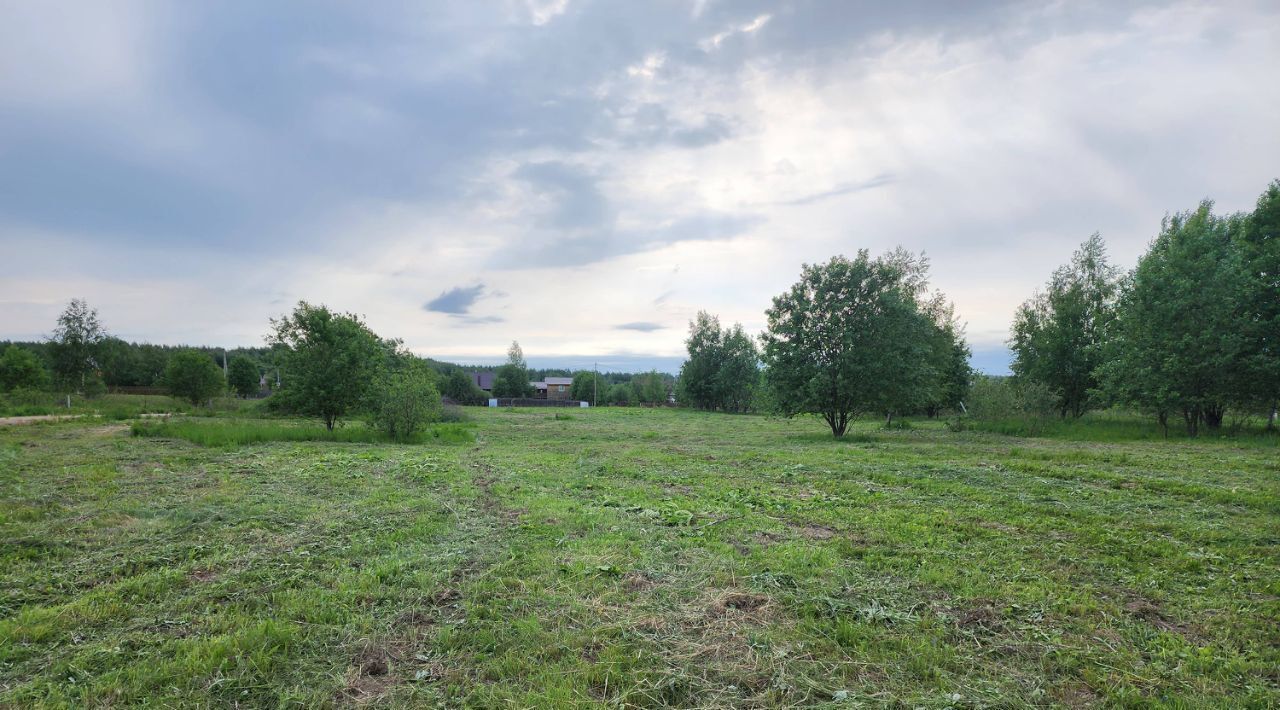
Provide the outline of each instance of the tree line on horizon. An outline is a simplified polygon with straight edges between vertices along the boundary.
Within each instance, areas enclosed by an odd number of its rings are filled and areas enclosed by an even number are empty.
[[[1280,401],[1280,182],[1269,183],[1251,212],[1215,215],[1213,201],[1203,200],[1196,209],[1169,215],[1135,267],[1126,274],[1109,262],[1101,235],[1094,234],[1082,244],[1069,262],[1055,271],[1044,288],[1019,307],[1011,331],[1010,346],[1014,354],[1012,387],[1038,386],[1047,393],[1060,416],[1078,418],[1088,411],[1115,406],[1131,407],[1154,417],[1166,433],[1171,419],[1181,419],[1189,436],[1221,430],[1228,414],[1264,416],[1273,430]]]
[[[1228,412],[1269,415],[1272,428],[1280,401],[1280,179],[1268,185],[1252,212],[1217,216],[1207,199],[1197,209],[1169,215],[1135,268],[1126,274],[1108,262],[1102,237],[1095,233],[1015,314],[1009,343],[1014,355],[1012,378],[978,376],[969,365],[970,351],[951,302],[928,285],[928,259],[899,248],[874,258],[865,250],[802,267],[801,278],[766,309],[767,329],[754,339],[738,324],[724,328],[716,316],[700,311],[690,324],[686,359],[678,378],[658,372],[631,374],[541,370],[574,378],[572,398],[609,404],[666,403],[674,395],[683,406],[712,411],[819,415],[839,438],[855,417],[878,413],[890,427],[898,416],[959,411],[990,418],[1053,410],[1064,419],[1116,405],[1152,414],[1166,431],[1171,417],[1181,417],[1189,435],[1220,429]],[[258,376],[273,367],[284,385],[271,402],[275,409],[319,416],[329,428],[353,411],[376,411],[403,382],[402,402],[425,393],[440,393],[458,403],[475,404],[488,397],[472,381],[469,368],[410,355],[400,341],[380,338],[359,317],[300,302],[291,314],[273,320],[267,348],[243,349],[228,360],[225,380],[209,350],[133,345],[108,336],[87,303],[73,299],[45,344],[11,344],[0,356],[0,390],[47,388],[88,393],[101,390],[110,376],[108,362],[139,363],[138,370],[196,403],[230,387],[245,395],[258,388]],[[493,397],[529,397],[532,372],[514,341],[505,364],[496,367]],[[160,370],[157,353],[168,356]]]
[[[823,264],[803,265],[800,281],[774,300],[758,344],[737,324],[725,329],[715,316],[701,311],[691,323],[679,385],[682,403],[701,409],[726,412],[773,411],[786,415],[809,413],[821,416],[839,438],[853,417],[876,411],[890,424],[896,414],[936,414],[948,408],[990,419],[1039,415],[1051,410],[1063,418],[1077,418],[1091,410],[1121,405],[1153,415],[1167,434],[1170,417],[1181,416],[1189,435],[1220,430],[1228,411],[1265,416],[1274,430],[1280,401],[1280,180],[1270,183],[1250,213],[1214,215],[1212,201],[1165,218],[1160,231],[1134,269],[1125,274],[1108,262],[1101,235],[1095,234],[1015,314],[1009,344],[1014,354],[1012,378],[982,376],[969,367],[970,352],[951,306],[940,293],[929,293],[925,258],[899,249],[873,260],[864,249],[852,260],[839,255]]]

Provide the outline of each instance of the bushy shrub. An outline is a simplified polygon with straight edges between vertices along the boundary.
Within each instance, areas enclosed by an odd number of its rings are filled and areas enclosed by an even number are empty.
[[[970,418],[983,422],[1016,421],[1022,424],[1025,431],[1033,436],[1041,432],[1046,421],[1057,411],[1058,401],[1045,383],[1006,377],[979,376],[973,384],[966,407]],[[952,430],[964,430],[964,424],[951,424]]]
[[[373,407],[372,424],[391,439],[398,441],[409,441],[424,425],[442,420],[443,408],[441,398],[430,372],[421,368],[408,368],[386,374],[380,379]]]
[[[34,353],[11,344],[0,357],[0,393],[19,389],[44,389],[49,386],[50,378],[42,363]]]
[[[456,369],[443,379],[440,386],[441,393],[460,405],[482,405],[486,403],[488,395],[476,385],[469,374],[460,369]]]
[[[195,406],[205,403],[224,391],[226,386],[222,371],[208,355],[195,350],[184,350],[171,357],[165,372],[165,383],[172,396],[186,400]]]
[[[472,421],[472,419],[460,406],[454,405],[444,405],[442,409],[441,422],[448,423],[459,423]]]
[[[630,404],[632,397],[632,388],[627,384],[623,383],[619,383],[611,386],[608,391],[606,400],[609,405],[621,406],[625,406]]]

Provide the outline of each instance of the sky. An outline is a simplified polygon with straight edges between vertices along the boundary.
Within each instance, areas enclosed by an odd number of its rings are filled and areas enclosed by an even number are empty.
[[[1008,328],[1014,311],[1092,232],[1101,232],[1116,264],[1131,267],[1168,214],[1214,198],[1220,211],[1247,210],[1280,169],[1280,4],[1273,2],[895,2],[800,0],[349,2],[80,2],[0,0],[0,340],[44,337],[69,298],[86,298],[113,334],[137,342],[230,346],[262,345],[270,321],[303,300],[362,315],[373,329],[422,355],[459,362],[498,362],[514,338],[534,366],[677,370],[689,321],[700,309],[759,334],[772,298],[796,282],[802,264],[900,246],[929,256],[932,284],[953,300],[980,370],[1006,372]]]

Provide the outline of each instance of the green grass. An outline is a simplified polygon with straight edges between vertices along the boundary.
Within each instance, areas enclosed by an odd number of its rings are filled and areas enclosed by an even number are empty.
[[[1145,441],[1175,441],[1188,439],[1183,421],[1177,417],[1170,418],[1167,432],[1161,428],[1155,418],[1123,411],[1106,410],[1087,413],[1079,418],[1061,418],[1054,416],[1038,421],[1016,418],[997,420],[962,419],[964,428],[1013,436],[1031,436],[1085,442],[1102,442],[1119,443]],[[1270,447],[1280,447],[1280,436],[1274,431],[1265,431],[1265,417],[1253,417],[1237,421],[1226,421],[1217,433],[1201,427],[1198,440],[1229,440],[1236,445]]]
[[[195,420],[179,418],[164,420],[140,420],[132,423],[130,429],[133,436],[183,439],[207,447],[232,447],[269,442],[296,442],[309,441],[359,443],[392,443],[380,432],[359,422],[343,424],[330,431],[317,422],[233,419]],[[475,441],[470,426],[456,423],[429,425],[416,433],[413,438],[399,443],[469,443]]]
[[[910,429],[882,430],[879,421],[857,422],[846,440],[832,441],[819,422],[661,410],[587,409],[566,420],[546,411],[476,409],[470,446],[413,446],[325,441],[277,441],[245,446],[200,446],[180,437],[132,437],[128,426],[87,421],[0,429],[0,707],[194,706],[715,707],[1274,707],[1280,704],[1280,462],[1274,450],[1227,441],[1085,442],[948,431],[941,422],[913,421]],[[237,422],[213,419],[185,424],[234,428]]]
[[[194,407],[188,402],[168,396],[125,394],[108,394],[90,399],[75,395],[71,396],[71,408],[66,407],[66,396],[41,392],[30,392],[17,395],[0,395],[0,417],[51,415],[90,415],[114,421],[129,419],[148,413],[179,413],[198,416],[235,416],[262,410],[264,400],[246,400],[233,397],[222,397],[214,400],[212,407]]]

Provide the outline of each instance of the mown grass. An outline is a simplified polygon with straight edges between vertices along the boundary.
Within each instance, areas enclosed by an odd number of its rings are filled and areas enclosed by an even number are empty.
[[[131,423],[131,434],[136,437],[157,437],[182,439],[206,447],[232,447],[270,442],[296,442],[309,441],[359,443],[405,443],[412,444],[435,443],[469,443],[475,440],[470,426],[457,423],[434,424],[423,428],[412,437],[398,442],[392,441],[380,431],[357,422],[342,425],[330,430],[315,422],[234,419],[202,420],[178,419],[141,420]]]
[[[1280,483],[1280,461],[1271,450],[1212,441],[1079,442],[948,431],[937,421],[886,432],[878,422],[859,422],[846,440],[832,441],[818,422],[656,410],[586,410],[562,420],[547,411],[475,411],[474,445],[445,447],[303,441],[219,449],[175,438],[131,437],[127,426],[74,422],[0,430],[0,707],[136,706],[771,707],[1272,707],[1280,703]]]

